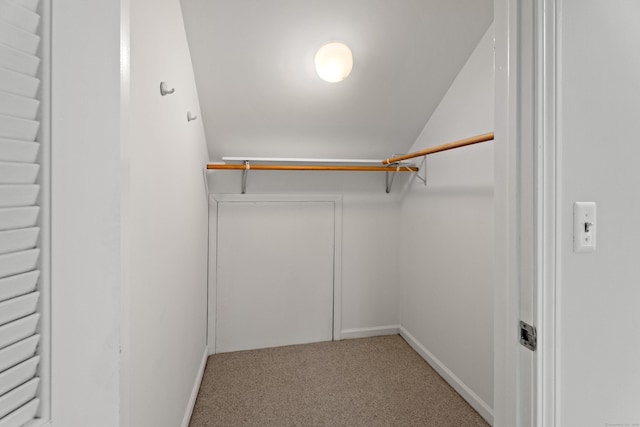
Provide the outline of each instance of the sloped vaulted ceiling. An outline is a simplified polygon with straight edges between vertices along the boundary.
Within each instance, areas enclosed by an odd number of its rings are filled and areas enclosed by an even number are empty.
[[[406,152],[415,140],[458,72],[494,18],[491,0],[182,0],[183,13],[193,62],[211,161],[217,161],[223,156],[250,156],[360,158],[383,158],[393,153]],[[317,49],[325,43],[334,40],[344,41],[352,49],[354,60],[353,71],[347,79],[338,83],[326,83],[315,74],[313,59]]]

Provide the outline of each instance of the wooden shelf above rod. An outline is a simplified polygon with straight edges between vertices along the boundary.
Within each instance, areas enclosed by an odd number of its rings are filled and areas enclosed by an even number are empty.
[[[383,166],[403,161],[409,159],[424,156],[435,153],[453,149],[475,144],[489,141],[494,139],[494,132],[483,134],[449,143],[436,146],[412,153],[389,158],[382,161]]]

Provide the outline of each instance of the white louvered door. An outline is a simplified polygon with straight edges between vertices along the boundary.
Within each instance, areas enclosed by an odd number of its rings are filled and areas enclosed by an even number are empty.
[[[0,427],[18,427],[31,424],[39,412],[41,387],[39,369],[41,361],[40,309],[41,305],[40,241],[41,201],[39,174],[40,81],[39,32],[41,25],[37,0],[0,0]]]

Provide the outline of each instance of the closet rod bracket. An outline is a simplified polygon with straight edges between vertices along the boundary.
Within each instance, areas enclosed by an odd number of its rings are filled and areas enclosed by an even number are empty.
[[[426,157],[423,157],[422,161],[419,167],[414,169],[404,165],[400,162],[393,163],[388,165],[390,168],[395,166],[396,170],[394,171],[389,171],[385,172],[386,193],[389,194],[391,190],[396,174],[401,171],[404,171],[403,168],[413,173],[425,186],[427,185],[426,176],[426,170],[425,166],[426,162]],[[420,175],[420,171],[424,169],[424,177]]]
[[[243,169],[242,174],[241,190],[241,194],[246,194],[246,191],[247,179],[250,169],[250,162],[248,161],[244,161],[245,169]]]
[[[396,168],[396,170],[391,172],[385,172],[386,189],[386,193],[389,194],[391,190],[392,185],[396,175],[400,170],[401,167],[400,164],[395,164]],[[391,165],[389,166],[393,166],[395,165]]]
[[[418,171],[414,172],[416,178],[422,182],[425,187],[427,186],[427,182],[426,161],[426,156],[423,156],[422,160],[419,167]],[[421,171],[423,175],[422,177],[421,175]]]

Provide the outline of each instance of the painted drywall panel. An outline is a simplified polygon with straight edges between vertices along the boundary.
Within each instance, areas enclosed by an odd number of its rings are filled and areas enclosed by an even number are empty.
[[[120,193],[120,100],[120,2],[59,0],[52,2],[52,48],[55,53],[52,58],[52,177],[51,237],[52,335],[52,422],[54,427],[111,427],[119,425],[120,281]]]
[[[489,142],[433,155],[427,158],[427,187],[415,180],[408,185],[402,205],[400,218],[401,238],[399,250],[402,287],[400,294],[400,324],[479,398],[475,403],[490,409],[493,402],[493,305],[492,276],[493,254],[493,143]],[[491,131],[493,127],[493,28],[490,27],[461,71],[420,135],[411,151]]]
[[[634,425],[640,423],[640,344],[635,337],[640,327],[640,312],[637,307],[640,300],[640,267],[637,244],[640,239],[640,230],[637,226],[640,198],[638,194],[640,171],[637,166],[640,150],[637,137],[640,132],[640,3],[633,0],[600,1],[590,0],[562,0],[559,11],[559,182],[559,248],[560,260],[557,381],[558,387],[558,425],[573,426]],[[573,204],[576,200],[597,202],[597,251],[593,253],[572,253],[572,227]]]
[[[296,201],[232,202],[218,202],[217,208],[216,273],[216,326],[215,349],[217,353],[333,340],[333,332],[335,247],[336,203],[331,201],[300,202]]]
[[[202,170],[208,159],[201,120],[187,122],[187,111],[200,116],[198,98],[178,0],[144,0],[131,2],[130,17],[130,89],[129,142],[128,146],[130,185],[126,207],[129,253],[127,264],[129,303],[125,315],[129,318],[128,357],[125,368],[128,384],[129,415],[125,422],[131,426],[175,427],[182,425],[206,346],[207,246],[207,200]],[[161,96],[159,89],[161,80],[176,91],[172,95]]]
[[[251,195],[258,194],[342,194],[343,223],[342,230],[342,308],[341,312],[342,330],[357,331],[372,328],[384,328],[397,325],[397,291],[398,287],[397,264],[399,200],[397,190],[408,177],[399,177],[395,180],[397,185],[390,195],[385,193],[385,179],[383,173],[310,172],[259,172],[251,171],[247,181],[247,193]],[[210,194],[240,193],[240,172],[208,172]]]

